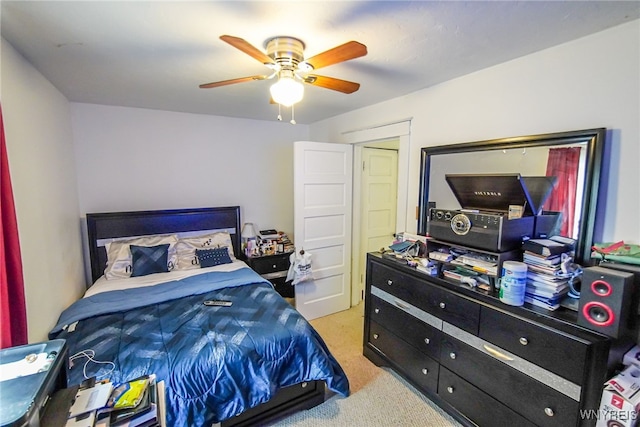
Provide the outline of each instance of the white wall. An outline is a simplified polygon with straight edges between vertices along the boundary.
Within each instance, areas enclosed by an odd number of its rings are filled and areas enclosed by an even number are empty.
[[[77,190],[69,105],[65,97],[2,38],[2,61],[1,68],[2,106],[8,154],[20,239],[27,310],[29,343],[46,339],[48,331],[53,327],[61,311],[78,298],[84,290],[84,276],[82,259]]]
[[[260,228],[274,228],[289,232],[293,232],[293,141],[308,138],[308,126],[284,123],[275,121],[271,122],[132,108],[72,103],[71,108],[77,166],[80,213],[132,210],[161,209],[240,205],[243,222],[253,222]]]
[[[640,163],[640,21],[636,20],[621,26],[505,63],[402,97],[328,119],[310,126],[310,139],[324,141],[346,141],[343,132],[411,118],[411,158],[409,170],[409,203],[407,224],[416,227],[413,207],[418,204],[420,147],[515,136],[603,127],[607,127],[611,153],[609,182],[600,187],[606,199],[597,209],[604,210],[604,222],[599,242],[624,240],[629,243],[640,243],[640,175],[637,168]]]

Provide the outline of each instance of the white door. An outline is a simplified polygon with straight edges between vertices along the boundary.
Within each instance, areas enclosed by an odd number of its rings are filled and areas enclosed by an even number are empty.
[[[365,257],[367,252],[377,251],[384,247],[388,247],[392,242],[396,227],[397,199],[397,185],[398,154],[396,150],[370,148],[364,147],[362,151],[362,178],[361,186],[362,190],[361,213],[360,271],[361,287],[364,283],[366,266]]]
[[[308,320],[324,316],[350,308],[351,294],[351,232],[352,210],[352,146],[348,144],[336,144],[301,141],[294,143],[294,241],[297,252],[301,250],[310,253],[314,280],[296,284],[295,295],[296,309]]]

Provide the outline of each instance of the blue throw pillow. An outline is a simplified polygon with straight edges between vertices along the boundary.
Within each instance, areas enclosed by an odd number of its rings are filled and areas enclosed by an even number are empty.
[[[225,246],[221,248],[200,250],[201,249],[196,249],[196,254],[198,258],[201,268],[211,267],[232,262],[230,258],[228,250]]]
[[[144,246],[129,245],[132,256],[132,270],[131,277],[137,277],[155,273],[168,272],[168,252],[169,244],[164,244],[160,245],[148,247]]]

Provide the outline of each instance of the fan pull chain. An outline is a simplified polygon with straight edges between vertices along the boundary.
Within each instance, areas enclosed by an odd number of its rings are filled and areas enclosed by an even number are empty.
[[[294,105],[292,105],[291,108],[291,118],[290,123],[293,125],[297,124],[295,120],[295,116]],[[278,121],[282,121],[281,108],[281,104],[278,104],[278,114],[277,119]]]

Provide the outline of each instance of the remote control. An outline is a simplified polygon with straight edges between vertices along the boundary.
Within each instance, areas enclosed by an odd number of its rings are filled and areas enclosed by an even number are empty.
[[[230,301],[218,300],[206,300],[208,301],[204,301],[204,305],[211,306],[223,306],[227,307],[232,305],[232,302]]]

